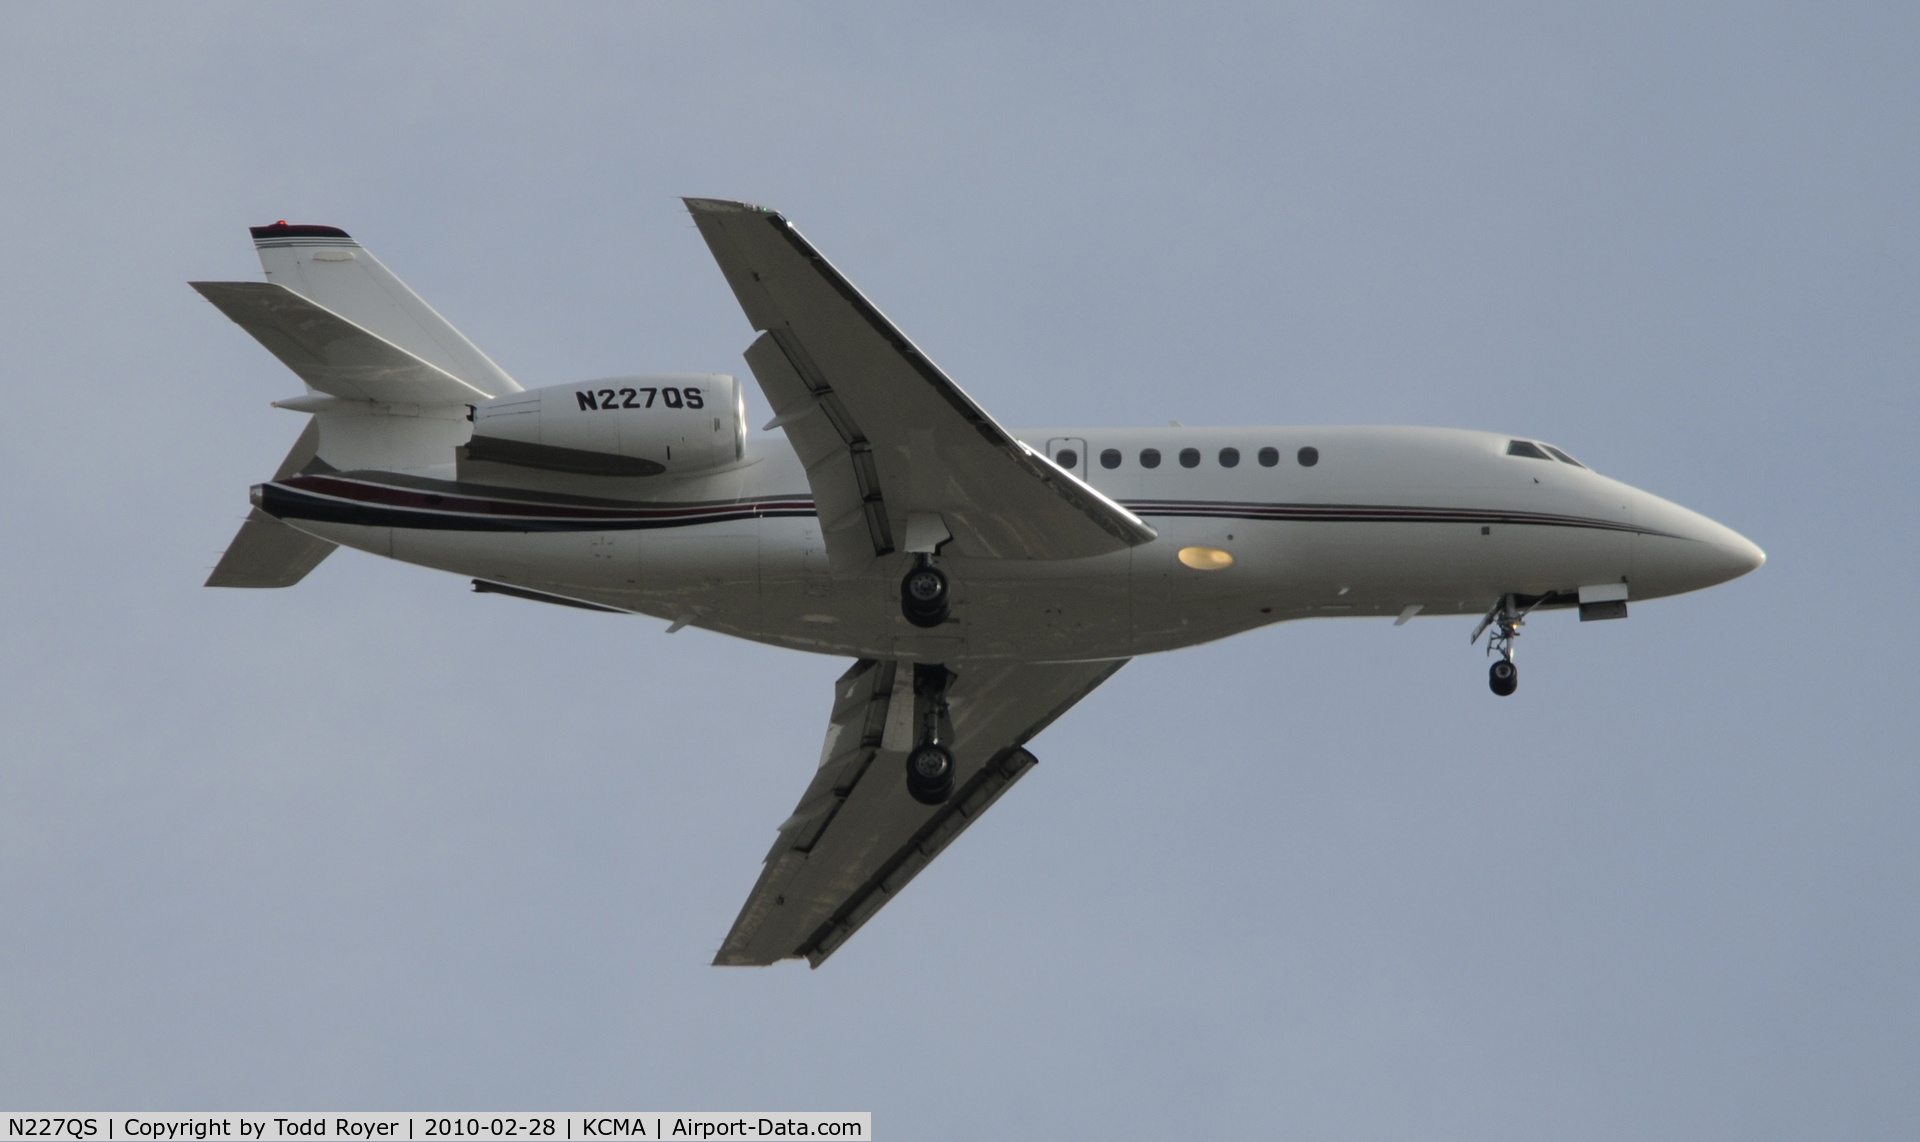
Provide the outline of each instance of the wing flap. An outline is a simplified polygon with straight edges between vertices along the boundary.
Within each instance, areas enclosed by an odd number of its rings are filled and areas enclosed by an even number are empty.
[[[490,397],[479,389],[285,287],[276,284],[248,282],[192,282],[191,286],[251,335],[313,389],[344,399],[393,404],[440,404],[478,402]]]
[[[795,810],[782,825],[759,878],[714,962],[723,965],[761,965],[803,956],[817,967],[1036,763],[1023,745],[1122,666],[1125,660],[1066,664],[970,663],[958,674],[949,691],[957,792],[944,806],[925,806],[910,798],[904,782],[904,742],[890,741],[886,730],[897,703],[913,703],[911,664],[861,660],[837,682],[834,706],[817,771]]]
[[[911,513],[939,513],[953,536],[955,554],[995,558],[1075,558],[1104,554],[1149,541],[1157,534],[1139,518],[1014,439],[893,325],[777,213],[735,202],[688,198],[688,208],[753,327],[769,334],[755,343],[749,363],[778,411],[795,423],[809,400],[848,451],[869,517],[877,515],[885,527],[869,521],[868,537],[873,555],[890,554]],[[858,536],[841,533],[836,540],[844,545]]]
[[[839,579],[856,578],[876,556],[894,550],[883,497],[870,467],[856,464],[854,446],[865,447],[864,435],[844,412],[838,420],[815,396],[773,334],[763,334],[743,355],[806,470],[828,554],[830,574]]]
[[[816,935],[806,957],[815,968],[843,944],[1020,778],[1038,762],[1025,748],[1012,748],[997,755],[954,795],[954,799],[888,861],[878,873]]]

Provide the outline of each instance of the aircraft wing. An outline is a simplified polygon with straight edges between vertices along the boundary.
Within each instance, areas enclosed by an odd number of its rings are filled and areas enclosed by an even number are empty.
[[[904,760],[916,727],[912,664],[861,659],[836,684],[834,705],[816,774],[764,861],[763,871],[714,961],[715,965],[761,965],[803,956],[816,968],[1037,762],[1022,746],[1123,666],[1127,660],[1063,664],[967,663],[948,688],[953,733],[947,742],[956,759],[955,793],[945,804],[930,807],[913,799],[906,789]]]
[[[745,356],[807,469],[832,569],[837,578],[857,575],[874,557],[902,550],[925,550],[950,536],[953,554],[990,558],[1055,559],[1100,555],[1152,540],[1156,532],[1130,512],[1013,438],[914,345],[777,213],[743,203],[687,198],[687,206],[753,327],[764,332]]]
[[[491,395],[280,284],[249,282],[191,282],[192,287],[255,338],[311,388],[340,398],[384,403],[435,404],[481,402]]]

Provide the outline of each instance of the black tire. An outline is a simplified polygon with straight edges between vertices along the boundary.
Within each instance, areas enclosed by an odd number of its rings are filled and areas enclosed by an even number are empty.
[[[950,594],[949,583],[944,573],[930,565],[923,564],[915,567],[903,578],[901,585],[901,602],[903,615],[910,623],[923,628],[936,627],[945,622],[950,615],[949,598]]]
[[[906,760],[906,774],[908,790],[915,800],[928,805],[942,804],[951,798],[954,786],[955,763],[952,754],[943,746],[933,743],[924,743],[910,752]]]
[[[1499,696],[1511,696],[1517,689],[1517,666],[1503,658],[1492,665],[1489,672],[1489,685],[1493,693]]]

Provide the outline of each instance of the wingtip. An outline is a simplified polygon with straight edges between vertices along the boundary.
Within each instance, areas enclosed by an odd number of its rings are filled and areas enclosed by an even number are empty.
[[[279,291],[290,292],[285,287],[274,283],[245,281],[240,282],[224,281],[189,281],[187,285],[216,306],[222,306],[223,300],[239,295],[250,296]]]
[[[208,281],[188,281],[189,287],[208,301],[219,307],[223,296],[233,293],[236,287],[257,285],[265,283]]]

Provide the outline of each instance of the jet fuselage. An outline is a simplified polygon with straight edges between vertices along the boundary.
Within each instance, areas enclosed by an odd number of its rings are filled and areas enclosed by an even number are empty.
[[[609,495],[541,492],[462,484],[447,470],[308,474],[268,485],[260,500],[268,512],[315,536],[412,563],[791,648],[859,658],[1076,660],[1120,658],[1189,646],[1294,618],[1483,615],[1506,594],[1570,606],[1584,588],[1621,584],[1634,602],[1705,588],[1757,568],[1765,556],[1745,538],[1701,515],[1546,452],[1534,441],[1486,432],[1408,427],[1202,428],[1023,430],[1017,437],[1155,527],[1160,538],[1114,554],[1072,560],[940,559],[953,584],[952,618],[930,631],[902,619],[898,584],[911,556],[881,557],[852,579],[831,575],[804,469],[781,436],[750,440],[741,462],[696,476],[602,481]],[[1231,564],[1195,569],[1179,557],[1188,548],[1228,553]]]

